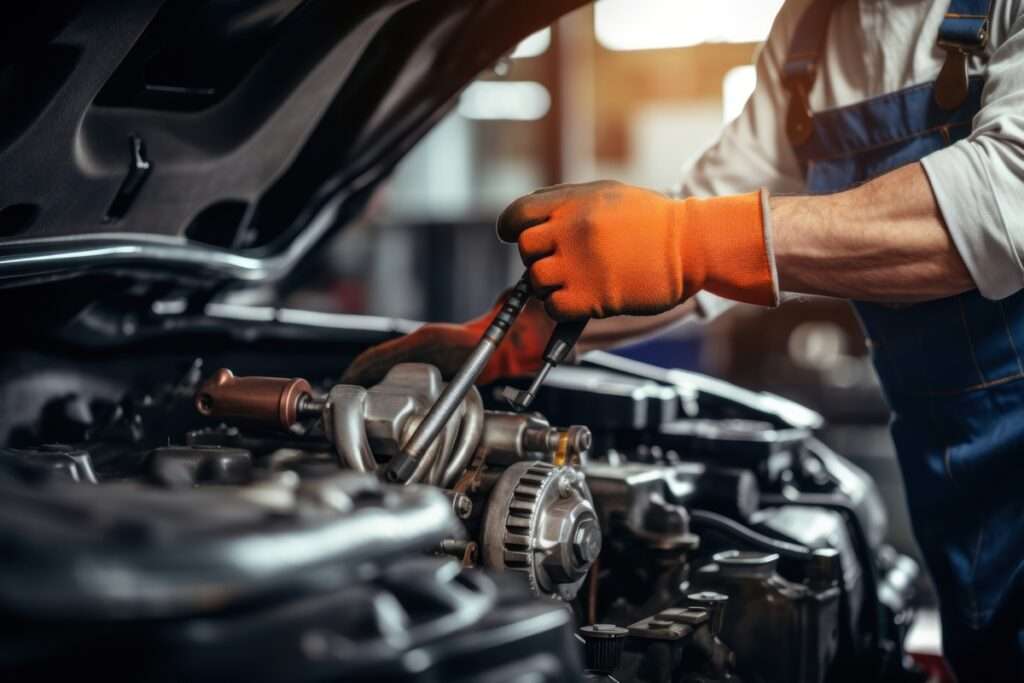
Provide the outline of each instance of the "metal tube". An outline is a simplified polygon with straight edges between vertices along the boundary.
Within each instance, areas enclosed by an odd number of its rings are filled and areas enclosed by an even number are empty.
[[[483,335],[479,344],[443,391],[400,453],[389,462],[384,472],[387,481],[398,482],[406,481],[415,470],[419,461],[444,428],[452,414],[460,405],[526,303],[529,295],[529,285],[524,277],[514,287],[500,310]]]
[[[377,465],[367,440],[363,415],[367,392],[365,388],[345,385],[338,385],[331,390],[323,411],[323,421],[325,429],[343,463],[357,472],[373,472]]]
[[[443,475],[453,451],[458,436],[459,428],[464,416],[464,405],[460,405],[448,422],[443,432],[436,441],[438,453],[432,464],[428,476],[430,484],[439,486]]]
[[[462,474],[475,452],[483,433],[484,421],[484,405],[479,392],[474,386],[466,396],[466,414],[463,420],[458,440],[450,460],[445,469],[441,485],[446,488],[454,483],[458,476]]]

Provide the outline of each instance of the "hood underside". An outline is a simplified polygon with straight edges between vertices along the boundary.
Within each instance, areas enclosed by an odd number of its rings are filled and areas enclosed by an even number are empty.
[[[0,134],[0,284],[35,282],[93,270],[251,281],[283,277],[327,233],[352,218],[381,179],[441,117],[459,90],[520,40],[586,0],[549,0],[540,4],[505,0],[270,0],[247,2],[220,0],[141,0],[129,3],[106,1],[16,6],[0,33],[0,96],[6,104]]]

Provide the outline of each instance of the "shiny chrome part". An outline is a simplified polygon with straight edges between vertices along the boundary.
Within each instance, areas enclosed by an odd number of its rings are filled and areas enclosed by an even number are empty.
[[[505,412],[487,411],[481,445],[490,452],[522,458],[530,454],[538,454],[557,465],[567,464],[571,463],[590,448],[592,441],[591,431],[585,426],[575,425],[565,429],[552,427],[546,419],[536,414],[518,414]]]
[[[556,467],[544,462],[523,461],[512,465],[503,473],[488,501],[482,539],[482,559],[485,566],[500,571],[524,572],[533,591],[538,594],[569,600],[575,597],[591,566],[600,553],[602,538],[596,512],[582,473],[571,468]]]
[[[463,493],[457,493],[453,496],[452,503],[453,510],[459,519],[468,519],[472,513],[474,507],[471,499]]]
[[[545,435],[550,428],[549,422],[541,416],[531,414],[523,415],[505,412],[487,411],[485,415],[482,444],[488,451],[521,458],[530,452],[543,452],[546,439],[537,435]]]
[[[300,418],[320,417],[327,404],[327,397],[315,397],[308,394],[303,394],[299,399],[297,406],[297,410]]]
[[[362,315],[328,313],[296,309],[221,302],[211,302],[206,305],[204,313],[207,317],[233,321],[260,322],[275,322],[291,325],[388,333],[407,334],[420,327],[422,322],[402,318]],[[158,315],[166,313],[154,311]]]
[[[337,452],[343,463],[350,468],[359,472],[371,472],[376,470],[376,463],[367,440],[364,424],[364,410],[367,399],[367,390],[361,387],[345,385],[338,385],[331,389],[323,414],[325,432],[334,445]]]
[[[401,454],[400,446],[411,438],[443,393],[445,386],[437,368],[424,364],[399,364],[392,368],[382,382],[368,390],[359,386],[337,385],[324,397],[314,395],[307,380],[266,377],[235,377],[228,369],[221,369],[205,382],[196,394],[195,403],[198,411],[206,416],[235,417],[272,423],[286,429],[294,429],[302,419],[321,418],[326,437],[332,442],[343,466],[361,472],[371,472],[377,469],[377,459],[393,458]],[[484,425],[483,402],[475,387],[471,387],[463,403],[456,406],[438,437],[419,460],[407,483],[421,482],[439,486],[452,483],[463,471],[480,444]]]
[[[413,435],[403,447],[402,452],[389,463],[385,472],[385,479],[395,482],[407,481],[417,468],[417,464],[440,434],[452,415],[461,404],[509,329],[527,302],[529,295],[529,284],[522,278],[512,290],[505,303],[483,335],[477,347],[444,390]]]
[[[400,444],[404,443],[415,433],[425,416],[443,392],[444,384],[437,368],[424,364],[400,364],[393,367],[381,382],[369,390],[365,416],[366,428],[373,451],[376,455],[394,457],[400,453]],[[451,471],[453,480],[462,472],[479,443],[478,412],[482,417],[482,402],[473,387],[463,404],[457,406],[438,438],[420,460],[406,483],[422,482],[440,486]],[[465,462],[456,469],[451,465],[456,455]],[[466,416],[475,399],[479,406],[472,415]]]
[[[451,486],[462,473],[471,460],[482,438],[484,426],[484,407],[481,395],[474,386],[467,394],[465,404],[465,416],[463,420],[456,445],[445,470],[440,485],[445,488]]]
[[[423,415],[442,392],[443,384],[439,371],[433,366],[422,364],[398,364],[391,369],[380,383],[369,389],[365,415],[366,431],[374,451],[378,456],[393,457],[400,452],[401,445],[407,436],[407,422],[414,415]]]

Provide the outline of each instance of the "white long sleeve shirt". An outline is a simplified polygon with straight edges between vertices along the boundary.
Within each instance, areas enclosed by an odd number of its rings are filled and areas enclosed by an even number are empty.
[[[1000,299],[1024,288],[1024,0],[994,0],[988,47],[969,61],[969,72],[986,76],[981,109],[974,119],[970,136],[921,160],[953,241],[983,297]],[[809,98],[812,111],[831,109],[936,80],[946,54],[937,44],[938,29],[949,4],[942,0],[840,0],[833,10],[819,71]],[[685,197],[741,193],[764,187],[775,193],[801,193],[805,188],[804,178],[784,126],[789,97],[781,82],[781,72],[795,28],[811,0],[790,0],[784,4],[757,59],[757,87],[739,117],[725,127],[720,138],[693,163],[676,189]],[[701,294],[701,306],[709,313],[721,307],[714,296]]]

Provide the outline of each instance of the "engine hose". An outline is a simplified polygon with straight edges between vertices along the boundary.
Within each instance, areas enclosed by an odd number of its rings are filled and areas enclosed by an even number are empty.
[[[690,522],[691,530],[696,531],[701,527],[716,531],[741,541],[762,551],[776,553],[785,558],[802,561],[810,560],[813,552],[805,546],[775,539],[754,530],[723,515],[705,510],[690,510]]]
[[[442,477],[441,486],[446,489],[461,475],[471,460],[483,435],[484,423],[484,405],[479,391],[474,386],[467,394],[465,401],[466,412],[462,423],[458,441]]]
[[[340,384],[330,391],[323,413],[323,422],[331,427],[326,431],[343,463],[356,472],[373,472],[376,468],[376,463],[368,443],[364,425],[363,412],[367,393],[365,388]]]
[[[827,494],[805,494],[801,493],[791,498],[778,495],[761,497],[762,506],[780,506],[787,505],[824,508],[840,513],[847,524],[865,583],[864,597],[865,603],[861,621],[867,623],[871,647],[877,651],[881,636],[881,610],[878,595],[877,569],[872,559],[870,547],[856,511],[846,498],[840,496]]]

